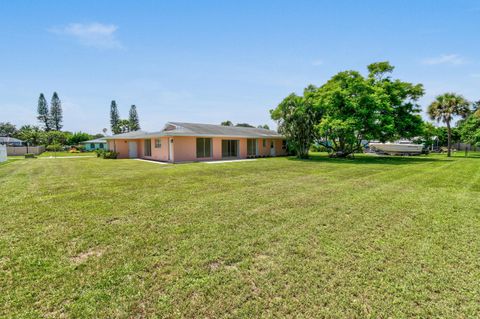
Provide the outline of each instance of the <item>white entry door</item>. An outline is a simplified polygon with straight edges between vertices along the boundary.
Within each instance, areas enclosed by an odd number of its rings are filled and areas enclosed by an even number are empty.
[[[168,145],[169,149],[168,154],[168,161],[173,161],[173,138],[169,138],[168,141]]]
[[[128,142],[129,156],[129,158],[136,158],[138,157],[137,150],[137,142]]]
[[[275,156],[275,142],[276,141],[272,140],[270,142],[270,156]]]

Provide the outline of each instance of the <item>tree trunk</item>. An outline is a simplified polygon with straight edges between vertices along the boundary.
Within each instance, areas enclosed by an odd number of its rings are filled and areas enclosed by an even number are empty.
[[[448,134],[447,143],[448,150],[447,155],[449,157],[451,157],[451,131],[450,122],[448,121],[446,122],[447,126],[447,132]]]

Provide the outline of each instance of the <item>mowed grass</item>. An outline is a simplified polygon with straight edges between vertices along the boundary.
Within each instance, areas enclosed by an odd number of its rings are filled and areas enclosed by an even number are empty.
[[[95,158],[19,160],[0,166],[0,318],[140,318],[147,317],[228,318],[279,317],[368,318],[471,318],[480,316],[480,158],[434,156],[410,158],[359,156],[354,160],[329,159],[317,153],[313,160],[303,161],[290,158],[276,158],[213,165],[201,163],[166,165],[130,160],[104,160]]]

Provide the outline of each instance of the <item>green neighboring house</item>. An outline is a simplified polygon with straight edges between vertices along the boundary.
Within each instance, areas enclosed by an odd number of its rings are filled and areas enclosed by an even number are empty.
[[[88,151],[92,151],[96,150],[101,149],[107,150],[107,143],[105,139],[104,138],[100,138],[98,139],[90,140],[81,142],[79,143],[85,146],[85,150]]]

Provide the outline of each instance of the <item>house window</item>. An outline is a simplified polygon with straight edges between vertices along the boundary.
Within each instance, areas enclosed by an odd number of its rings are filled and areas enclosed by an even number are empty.
[[[145,139],[144,142],[144,156],[151,156],[151,140],[149,139]]]
[[[100,149],[103,149],[104,148],[104,144],[102,143],[100,143],[99,146]]]
[[[287,144],[286,140],[282,140],[282,149],[286,150],[285,149],[287,148]]]
[[[266,146],[266,139],[263,139],[262,144],[263,148],[267,147]]]
[[[247,139],[247,156],[256,156],[257,154],[257,140],[255,139]]]
[[[211,138],[197,138],[196,141],[196,157],[199,158],[210,158],[211,156]]]
[[[222,157],[226,158],[231,157],[238,157],[238,140],[222,140]]]
[[[155,139],[155,148],[161,148],[161,139]]]
[[[90,143],[90,148],[93,149],[95,148],[95,144],[94,143]]]

